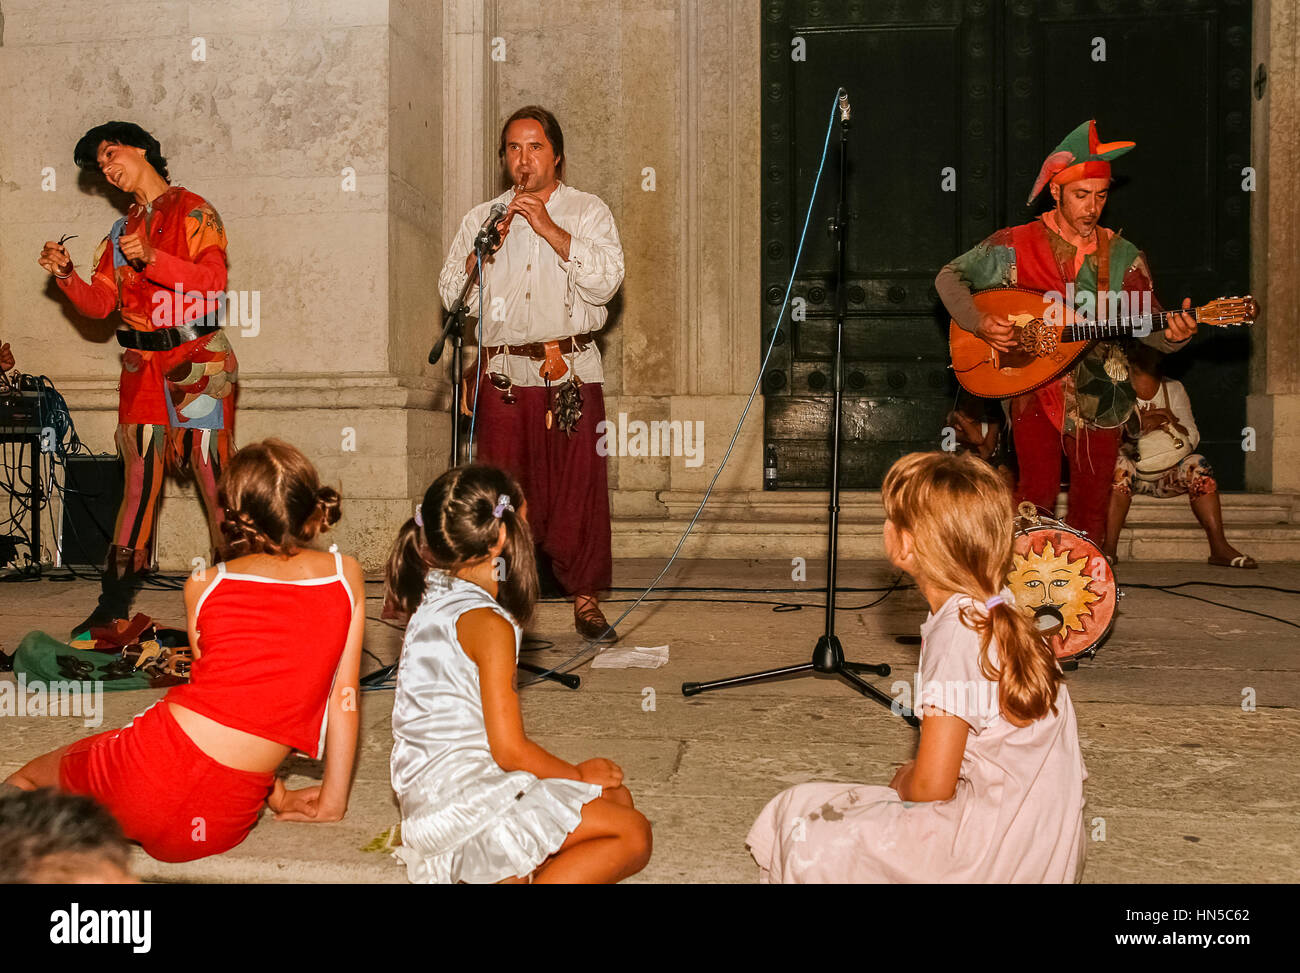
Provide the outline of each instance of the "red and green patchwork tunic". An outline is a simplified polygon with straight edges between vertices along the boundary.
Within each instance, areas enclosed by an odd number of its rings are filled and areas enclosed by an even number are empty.
[[[213,548],[219,547],[221,514],[216,483],[232,448],[237,362],[224,330],[216,330],[163,352],[123,348],[116,441],[125,469],[124,493],[112,541],[137,571],[148,561],[165,470],[189,468],[207,512]],[[74,274],[56,281],[82,315],[103,319],[117,309],[126,329],[149,333],[221,314],[224,305],[227,274],[225,229],[217,213],[203,198],[180,187],[172,187],[145,207],[136,202],[100,244],[89,283]],[[155,254],[152,262],[136,270],[121,251],[119,236],[144,233]]]
[[[217,213],[203,198],[180,187],[171,187],[146,207],[135,203],[97,250],[94,271],[88,284],[75,274],[57,282],[82,314],[99,319],[118,309],[125,327],[143,333],[194,321],[216,313],[224,298],[227,275],[225,230]],[[225,333],[219,330],[166,351],[123,350],[118,423],[159,425],[180,429],[229,430],[233,424],[234,393],[238,365]],[[156,253],[154,261],[138,271],[123,257],[117,237],[143,231]]]

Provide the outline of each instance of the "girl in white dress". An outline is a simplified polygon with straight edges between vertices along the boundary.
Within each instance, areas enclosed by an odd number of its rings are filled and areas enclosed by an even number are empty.
[[[597,757],[573,765],[553,755],[526,737],[514,680],[521,635],[538,597],[538,580],[522,491],[512,478],[491,466],[473,465],[449,469],[427,491],[415,517],[404,524],[386,569],[387,601],[412,616],[406,629],[394,705],[391,777],[402,813],[402,845],[396,850],[414,883],[527,881],[557,883],[613,883],[641,871],[650,857],[651,825],[634,807],[619,766]]]
[[[760,880],[774,882],[1076,882],[1082,870],[1086,834],[1082,815],[1085,772],[1072,705],[1054,654],[1003,585],[1012,564],[1012,495],[996,472],[973,456],[916,452],[900,459],[889,471],[882,488],[885,548],[892,563],[913,577],[932,610],[923,626],[917,709],[923,721],[916,757],[896,773],[889,787],[827,783],[800,784],[773,798],[756,821],[746,841],[760,868]]]

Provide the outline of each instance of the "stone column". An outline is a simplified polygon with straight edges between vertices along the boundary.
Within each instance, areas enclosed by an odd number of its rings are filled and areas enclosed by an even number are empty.
[[[442,131],[444,168],[442,186],[443,212],[439,230],[440,264],[467,210],[493,195],[497,169],[495,144],[499,119],[493,102],[491,47],[495,6],[478,0],[445,0],[443,10],[442,116],[444,120]]]
[[[704,465],[693,469],[677,462],[672,465],[672,490],[702,491],[717,469],[759,371],[760,357],[760,65],[760,10],[758,4],[713,4],[696,0],[680,0],[681,55],[678,66],[681,93],[682,204],[679,223],[682,246],[676,383],[672,419],[704,421],[706,452]],[[763,426],[763,398],[757,396],[717,490],[761,490]]]
[[[1268,492],[1300,492],[1300,195],[1294,191],[1294,158],[1300,142],[1300,8],[1283,0],[1262,0],[1254,7],[1255,64],[1262,63],[1269,74],[1263,99],[1253,101],[1253,163],[1259,183],[1252,201],[1252,288],[1263,309],[1253,334],[1247,419],[1256,436],[1256,451],[1247,454],[1246,472],[1249,489]]]

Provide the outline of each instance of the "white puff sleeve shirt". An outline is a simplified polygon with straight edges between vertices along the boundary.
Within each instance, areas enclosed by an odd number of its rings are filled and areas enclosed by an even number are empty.
[[[560,182],[545,205],[552,220],[571,235],[569,260],[562,260],[548,242],[536,233],[523,215],[514,215],[503,246],[486,261],[482,276],[482,326],[479,340],[486,346],[529,344],[600,331],[608,318],[607,306],[624,279],[624,255],[612,214],[601,198],[575,189]],[[466,280],[465,264],[479,230],[495,202],[511,203],[515,195],[514,188],[473,208],[464,218],[439,276],[439,291],[444,307],[450,310]],[[517,386],[541,386],[545,383],[538,373],[540,364],[523,356],[502,354],[489,361],[488,370],[506,373]],[[582,382],[598,383],[604,380],[601,356],[594,343],[566,358]],[[466,299],[470,318],[479,318],[479,289],[475,284]]]

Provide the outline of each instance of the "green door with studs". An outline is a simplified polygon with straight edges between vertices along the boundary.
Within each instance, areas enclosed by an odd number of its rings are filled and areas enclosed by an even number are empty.
[[[1249,289],[1250,105],[1264,83],[1251,64],[1251,4],[1245,0],[764,0],[762,42],[763,353],[777,334],[763,373],[766,446],[777,462],[777,488],[820,489],[829,485],[836,253],[827,226],[834,210],[839,160],[836,127],[786,314],[780,314],[838,86],[848,89],[852,111],[849,147],[842,487],[877,488],[890,464],[905,452],[939,448],[957,387],[947,363],[947,318],[932,285],[940,266],[999,227],[1025,222],[1046,208],[1047,193],[1032,210],[1024,202],[1044,157],[1071,128],[1094,117],[1103,140],[1134,139],[1138,147],[1115,163],[1115,181],[1102,222],[1142,247],[1155,278],[1157,299],[1170,306],[1189,295],[1196,304]],[[1202,434],[1202,447],[1225,489],[1243,489],[1248,331],[1203,328],[1190,347],[1166,362],[1167,372],[1187,386]]]

